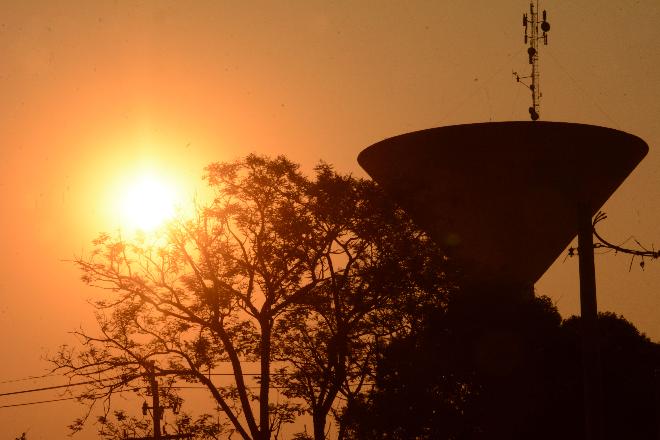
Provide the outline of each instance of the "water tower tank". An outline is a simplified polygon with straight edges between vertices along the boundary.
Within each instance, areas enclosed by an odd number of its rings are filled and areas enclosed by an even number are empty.
[[[393,137],[374,144],[360,153],[357,161],[448,253],[460,262],[471,279],[482,283],[527,287],[536,282],[577,234],[577,212],[580,205],[594,215],[647,153],[648,147],[640,138],[624,132],[597,126],[558,122],[500,122],[449,126],[419,131]]]

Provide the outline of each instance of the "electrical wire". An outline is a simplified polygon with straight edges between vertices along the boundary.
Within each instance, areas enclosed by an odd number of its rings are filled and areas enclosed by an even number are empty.
[[[3,408],[26,406],[39,404],[55,402],[70,400],[73,400],[77,398],[73,397],[66,397],[68,398],[63,398],[47,400],[32,402],[4,405],[0,406],[0,409]]]
[[[39,404],[52,403],[77,399],[77,397],[65,397],[63,398],[53,399],[29,402],[1,405],[0,404],[0,409],[35,405]],[[0,396],[22,393],[26,393],[46,390],[87,384],[97,382],[95,381],[90,381],[86,382],[83,382],[72,384],[28,390],[24,390],[16,392],[0,394]],[[199,386],[172,386],[171,389],[207,390],[207,387]],[[269,389],[279,390],[287,388],[283,386],[270,386]],[[249,389],[260,389],[259,384],[254,386],[245,386]],[[116,391],[118,393],[135,391],[139,388],[135,388],[131,390]],[[364,384],[374,386],[376,383],[366,383]]]
[[[50,390],[73,387],[78,386],[91,384],[100,382],[95,380],[74,383],[62,385],[57,385],[46,387],[36,388],[24,390],[12,391],[13,392],[0,393],[0,397],[22,394],[45,391]],[[195,387],[175,386],[170,387],[176,389],[192,389],[197,388],[202,389],[206,389],[206,387]],[[217,373],[211,375],[233,375],[230,373]],[[259,374],[242,374],[244,375],[257,376]],[[280,387],[270,387],[276,389]],[[256,386],[252,388],[260,388]]]
[[[30,376],[22,378],[12,379],[1,381],[0,380],[0,384],[12,383],[31,380],[47,378],[52,377],[60,377],[63,375],[59,374],[51,374],[50,373],[46,374],[37,376]]]
[[[58,374],[48,373],[41,375],[29,376],[20,378],[10,379],[0,381],[0,384],[12,383],[31,380],[42,379],[53,377],[63,377],[63,374]],[[233,376],[235,373],[211,373],[210,376]],[[261,375],[261,373],[243,373],[243,376],[257,376]],[[279,373],[270,373],[273,374],[281,374]]]
[[[59,385],[21,390],[3,393],[0,393],[0,397],[10,396],[14,395],[45,391],[57,389],[68,388],[96,383],[99,382],[96,380],[90,380],[81,382]],[[5,408],[25,406],[63,401],[72,400],[76,399],[76,397],[65,397],[67,398],[62,398],[4,405],[0,405],[0,409]],[[179,386],[175,385],[170,387],[172,389],[194,389],[205,390],[208,388],[203,386]],[[210,373],[209,376],[233,376],[233,373]],[[259,376],[262,374],[254,373],[243,373],[243,376]],[[283,386],[271,386],[268,388],[277,390],[287,388]],[[140,387],[129,390],[117,391],[117,393],[136,391]],[[259,385],[248,386],[245,388],[254,389],[260,389]],[[15,382],[28,379],[25,379],[19,379],[2,382],[5,383]],[[278,375],[285,374],[287,373],[273,373],[273,375]]]
[[[46,387],[36,388],[25,390],[14,391],[12,392],[0,393],[0,397],[5,396],[21,394],[57,389],[66,388],[83,385],[95,383],[100,382],[94,380],[92,381],[88,381],[69,384],[63,385],[58,385]]]
[[[51,390],[55,389],[68,388],[78,386],[91,384],[100,382],[97,380],[91,380],[87,381],[79,382],[74,383],[44,387],[0,393],[0,397],[21,394]],[[211,373],[210,376],[234,376],[234,373]],[[260,376],[260,373],[243,373],[242,376]],[[0,383],[7,383],[20,381],[28,379],[16,379],[16,380],[1,382]],[[272,376],[281,375],[278,373],[273,373]]]

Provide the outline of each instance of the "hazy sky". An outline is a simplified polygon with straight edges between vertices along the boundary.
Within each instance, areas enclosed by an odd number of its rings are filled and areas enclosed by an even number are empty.
[[[117,227],[112,201],[123,179],[147,167],[169,177],[192,195],[206,163],[234,159],[249,153],[285,154],[308,170],[322,158],[341,171],[366,176],[355,160],[361,149],[386,137],[420,129],[461,123],[528,119],[529,91],[513,81],[511,71],[528,71],[521,16],[529,7],[528,0],[338,1],[58,1],[0,0],[0,201],[2,205],[0,229],[0,393],[43,385],[44,381],[5,382],[43,373],[49,365],[40,359],[70,338],[67,333],[81,325],[93,328],[87,299],[96,293],[82,285],[75,267],[65,261],[84,252],[97,232]],[[656,0],[547,0],[540,6],[550,14],[549,46],[541,48],[541,119],[603,125],[636,134],[649,143],[650,153],[604,208],[609,216],[601,232],[616,243],[633,235],[648,246],[660,239],[660,74],[660,3]],[[622,314],[653,339],[660,340],[660,262],[647,264],[644,272],[626,256],[603,255],[596,258],[599,308]],[[66,424],[76,413],[76,404],[63,402],[0,409],[0,423],[5,437],[30,428],[30,439],[63,438]],[[577,260],[560,258],[537,285],[538,292],[553,297],[565,317],[578,311]],[[13,398],[0,396],[0,406],[56,398],[55,394],[34,393]]]

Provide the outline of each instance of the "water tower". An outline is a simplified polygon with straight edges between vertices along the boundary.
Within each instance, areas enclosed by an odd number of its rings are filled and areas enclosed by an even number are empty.
[[[597,338],[597,312],[592,232],[592,218],[647,153],[648,147],[642,139],[624,132],[603,127],[563,122],[539,122],[538,41],[547,42],[549,27],[544,10],[540,21],[532,2],[529,14],[522,17],[532,74],[524,78],[515,73],[516,80],[523,83],[529,78],[532,101],[529,111],[532,121],[484,123],[439,127],[396,136],[376,143],[359,154],[358,161],[368,174],[424,228],[445,251],[462,265],[467,279],[472,283],[519,292],[528,291],[577,235],[579,252],[586,430],[587,438],[595,440],[601,438],[599,360]]]

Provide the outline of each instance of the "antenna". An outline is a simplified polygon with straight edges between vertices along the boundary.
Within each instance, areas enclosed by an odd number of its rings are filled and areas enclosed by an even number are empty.
[[[531,90],[532,104],[529,108],[530,118],[534,121],[538,120],[540,116],[540,100],[541,96],[539,84],[539,57],[538,44],[541,39],[546,46],[548,42],[547,32],[550,30],[550,25],[547,19],[547,12],[543,9],[541,22],[539,21],[538,12],[539,8],[538,6],[539,0],[532,0],[530,3],[530,14],[524,13],[522,23],[525,30],[524,35],[524,40],[525,44],[529,44],[527,51],[529,58],[529,63],[532,67],[531,74],[527,76],[520,76],[517,72],[513,72],[515,80]],[[530,79],[531,83],[524,82],[525,79]],[[541,30],[541,35],[539,35],[539,23]]]

